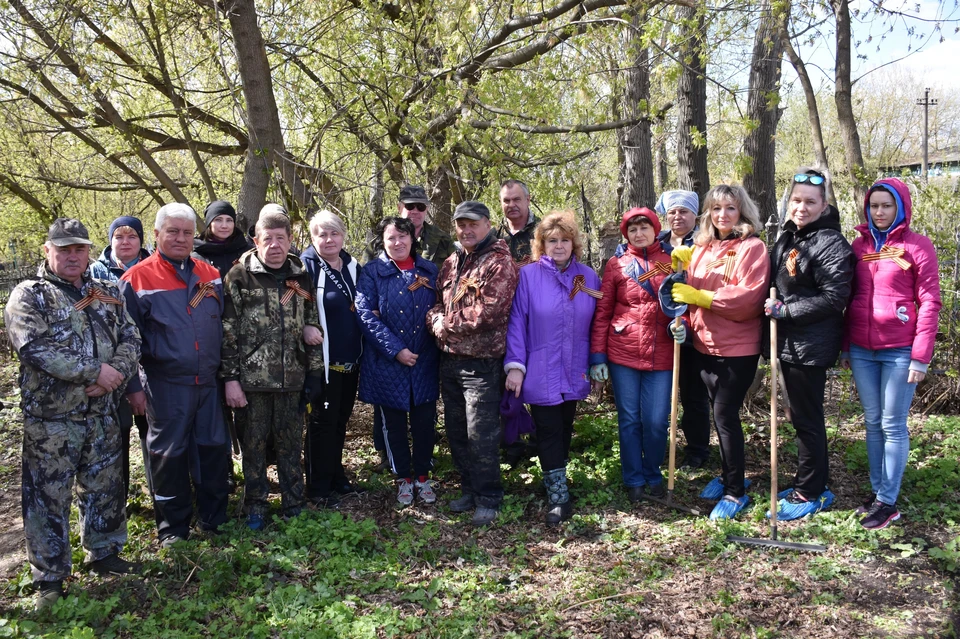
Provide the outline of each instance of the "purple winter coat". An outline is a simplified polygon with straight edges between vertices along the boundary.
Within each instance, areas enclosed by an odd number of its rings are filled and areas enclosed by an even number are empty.
[[[574,277],[582,275],[586,287],[599,292],[600,280],[592,269],[580,263],[573,257],[568,268],[560,273],[551,257],[543,256],[539,261],[522,267],[508,325],[504,370],[515,368],[525,371],[521,397],[525,403],[548,406],[586,398],[590,391],[588,368],[591,324],[597,299],[580,290],[571,301],[570,295],[574,288]]]

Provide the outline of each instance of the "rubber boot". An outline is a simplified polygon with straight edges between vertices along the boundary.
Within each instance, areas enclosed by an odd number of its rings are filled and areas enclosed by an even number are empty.
[[[548,497],[548,509],[545,519],[547,524],[556,525],[572,516],[572,506],[567,485],[566,467],[546,472],[544,478],[544,482]]]

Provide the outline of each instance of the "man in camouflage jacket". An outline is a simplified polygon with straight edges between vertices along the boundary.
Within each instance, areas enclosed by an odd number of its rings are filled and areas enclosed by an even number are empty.
[[[500,193],[500,203],[503,214],[503,218],[496,232],[497,238],[502,239],[506,242],[511,255],[519,267],[532,262],[532,244],[536,229],[540,221],[530,210],[530,195],[528,187],[522,182],[510,178],[502,183]]]
[[[496,517],[503,494],[499,465],[499,446],[501,438],[499,406],[503,382],[503,358],[505,353],[507,325],[518,278],[518,270],[504,241],[496,238],[491,226],[489,209],[480,202],[466,201],[457,206],[454,216],[458,239],[457,251],[445,261],[437,279],[441,300],[427,313],[427,321],[443,353],[440,372],[446,432],[454,462],[461,476],[463,496],[449,505],[456,513],[475,509],[473,523],[479,526],[491,523]]]
[[[266,474],[266,443],[272,433],[276,445],[277,467],[284,516],[296,516],[303,506],[304,492],[301,456],[303,433],[298,407],[300,392],[305,385],[319,392],[323,371],[323,357],[320,343],[305,344],[305,328],[320,331],[318,310],[313,295],[312,279],[297,256],[289,254],[291,229],[289,218],[279,213],[268,213],[260,217],[255,230],[256,249],[246,252],[227,274],[225,281],[224,334],[220,376],[224,379],[227,405],[237,410],[238,419],[243,420],[242,459],[245,487],[244,501],[250,529],[258,530],[264,526],[268,503],[269,486]]]
[[[78,497],[80,537],[90,568],[100,573],[134,572],[138,567],[117,557],[127,538],[120,432],[116,411],[119,395],[137,370],[141,339],[115,283],[91,279],[88,268],[90,243],[86,228],[77,220],[60,218],[51,225],[44,248],[47,258],[38,271],[38,279],[21,282],[12,293],[4,311],[8,335],[20,358],[21,405],[24,418],[22,461],[22,511],[28,559],[40,594],[37,607],[47,607],[63,595],[62,581],[72,572],[69,520],[74,482]]]

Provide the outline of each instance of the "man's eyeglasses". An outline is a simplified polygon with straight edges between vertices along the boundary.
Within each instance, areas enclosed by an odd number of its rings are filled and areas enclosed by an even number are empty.
[[[403,203],[405,210],[411,211],[415,209],[418,211],[423,212],[427,210],[427,204],[421,203]]]
[[[797,174],[793,176],[794,183],[806,183],[808,182],[812,185],[820,185],[824,184],[825,180],[824,176],[817,175],[801,174]]]

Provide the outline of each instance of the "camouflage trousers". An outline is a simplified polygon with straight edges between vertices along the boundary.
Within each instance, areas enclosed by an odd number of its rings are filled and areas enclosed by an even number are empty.
[[[276,449],[276,463],[280,487],[282,510],[286,514],[304,505],[304,484],[301,460],[303,433],[303,416],[298,412],[299,392],[246,392],[247,408],[235,412],[239,427],[242,422],[243,434],[241,442],[244,483],[244,504],[248,514],[265,514],[268,508],[269,485],[266,472],[266,448],[268,437],[272,434]]]
[[[446,434],[454,463],[461,477],[461,486],[464,494],[472,494],[479,506],[498,509],[503,496],[500,469],[499,449],[502,433],[499,409],[503,376],[503,358],[461,358],[443,355],[440,368],[440,376]]]
[[[44,421],[30,417],[25,417],[22,454],[22,512],[28,559],[30,563],[34,581],[56,581],[65,579],[71,572],[71,551],[69,535],[69,517],[75,482],[78,502],[81,545],[86,551],[86,561],[95,561],[120,552],[125,544],[127,536],[125,504],[121,457],[121,437],[118,423],[113,416],[91,416],[74,420]]]

